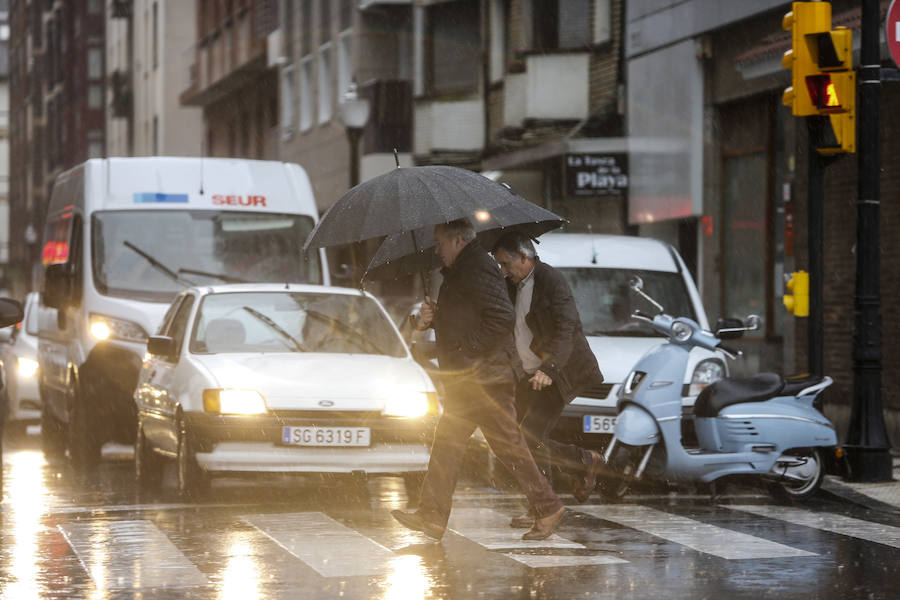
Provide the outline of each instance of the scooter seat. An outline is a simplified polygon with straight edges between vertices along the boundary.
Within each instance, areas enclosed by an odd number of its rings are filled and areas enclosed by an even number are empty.
[[[803,390],[822,382],[825,378],[820,376],[804,373],[785,377],[785,386],[781,393],[784,395],[795,396]]]
[[[779,375],[772,373],[763,373],[747,379],[729,378],[720,380],[704,388],[699,394],[694,406],[694,413],[696,417],[714,418],[724,408],[734,404],[752,402],[761,402],[781,394],[785,386],[785,380]]]

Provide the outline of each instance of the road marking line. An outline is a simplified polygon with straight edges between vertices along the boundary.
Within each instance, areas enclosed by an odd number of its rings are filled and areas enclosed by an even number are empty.
[[[764,539],[643,506],[631,505],[592,505],[573,508],[578,512],[621,524],[680,544],[701,552],[727,559],[744,559],[807,556],[816,556],[817,554],[783,545]]]
[[[447,527],[456,533],[477,543],[487,549],[496,550],[532,548],[560,548],[585,549],[584,545],[561,537],[555,534],[544,540],[530,541],[520,539],[526,529],[514,529],[509,526],[510,517],[494,510],[483,508],[454,508]]]
[[[152,522],[145,520],[130,521],[113,521],[59,525],[58,528],[99,590],[114,590],[144,588],[179,588],[206,585],[209,581],[197,568]]]
[[[240,517],[271,539],[285,550],[298,558],[325,578],[380,575],[391,571],[392,564],[398,557],[391,550],[320,512],[248,515]]]
[[[749,505],[723,505],[730,509],[751,513],[764,517],[776,519],[798,525],[813,528],[890,546],[894,548],[900,548],[900,527],[887,525],[844,516],[833,513],[820,513],[807,510],[788,507]]]
[[[564,567],[604,565],[628,563],[630,561],[616,557],[605,555],[595,555],[591,556],[581,555],[541,555],[510,553],[506,553],[505,555],[531,568],[543,568]]]

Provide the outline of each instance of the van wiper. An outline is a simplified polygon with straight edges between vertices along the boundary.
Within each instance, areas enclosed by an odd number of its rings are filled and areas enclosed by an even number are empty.
[[[216,278],[227,283],[250,283],[250,281],[245,279],[228,275],[186,268],[179,268],[177,273],[185,273],[207,277]]]
[[[289,341],[291,346],[298,352],[307,352],[308,350],[295,338],[286,331],[272,319],[266,315],[248,306],[241,307],[250,314],[268,326],[285,339]]]
[[[193,281],[182,277],[177,273],[166,266],[143,250],[139,248],[129,241],[124,241],[123,245],[132,250],[147,261],[152,266],[176,282],[186,283],[191,286],[196,285]]]

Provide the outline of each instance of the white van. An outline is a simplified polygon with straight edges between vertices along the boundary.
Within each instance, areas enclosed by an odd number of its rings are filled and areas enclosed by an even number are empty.
[[[585,391],[566,407],[553,438],[564,439],[588,446],[602,447],[611,438],[615,423],[617,391],[639,357],[664,340],[646,324],[630,318],[635,308],[653,314],[658,311],[628,288],[630,277],[641,275],[647,294],[659,301],[670,314],[692,318],[705,329],[709,329],[707,317],[695,284],[682,259],[674,248],[658,240],[629,236],[552,233],[540,236],[536,249],[541,260],[559,270],[570,284],[589,344],[597,359],[605,380],[599,388]],[[693,348],[683,382],[683,406],[689,412],[701,388],[727,375],[726,360],[720,353]]]
[[[42,250],[44,283],[39,320],[39,377],[43,447],[50,456],[68,452],[75,465],[88,467],[97,462],[103,442],[132,443],[135,430],[134,391],[146,349],[147,335],[154,332],[176,293],[193,285],[250,282],[330,283],[323,250],[306,254],[301,247],[317,220],[317,210],[308,176],[298,164],[237,159],[149,157],[93,159],[57,176],[48,208]]]

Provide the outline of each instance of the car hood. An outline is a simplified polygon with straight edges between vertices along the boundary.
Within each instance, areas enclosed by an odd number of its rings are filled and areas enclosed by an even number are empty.
[[[659,337],[592,336],[588,336],[588,342],[597,359],[606,384],[618,384],[622,383],[640,358],[651,349],[665,342],[665,338]],[[686,382],[690,381],[691,374],[696,363],[703,359],[718,356],[713,352],[700,348],[693,348],[685,377]]]
[[[269,408],[287,410],[328,408],[332,410],[381,410],[388,394],[399,390],[434,391],[433,385],[421,367],[411,359],[369,355],[274,353],[270,354],[220,354],[194,357],[208,372],[215,385],[222,388],[255,389],[264,396]]]

